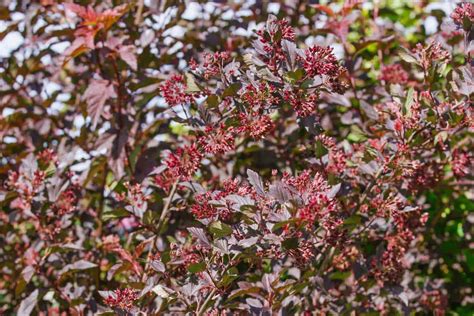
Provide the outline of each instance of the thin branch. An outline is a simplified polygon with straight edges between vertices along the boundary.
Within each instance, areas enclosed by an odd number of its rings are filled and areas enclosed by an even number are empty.
[[[141,24],[143,11],[144,5],[144,0],[139,0],[137,4],[137,13],[134,21],[135,25],[139,26]]]
[[[179,179],[179,177],[174,183],[171,190],[164,207],[159,220],[156,231],[159,233],[163,225],[170,208],[173,197],[176,191]]]

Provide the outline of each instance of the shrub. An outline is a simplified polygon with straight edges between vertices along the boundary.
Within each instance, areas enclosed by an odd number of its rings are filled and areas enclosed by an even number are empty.
[[[331,5],[283,2],[269,4],[238,2],[231,4],[208,3],[101,1],[62,4],[46,0],[36,3],[12,2],[2,7],[3,42],[20,36],[22,43],[3,58],[0,70],[2,86],[1,146],[0,237],[0,312],[7,314],[194,314],[198,315],[257,314],[388,314],[401,313],[468,314],[473,311],[472,290],[474,255],[472,247],[473,123],[472,4],[460,3],[450,16],[430,5],[402,2],[383,5],[353,1]],[[428,32],[434,26],[441,33]]]

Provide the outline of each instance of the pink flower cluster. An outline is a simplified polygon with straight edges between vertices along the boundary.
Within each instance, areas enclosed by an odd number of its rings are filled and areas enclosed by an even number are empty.
[[[105,304],[111,307],[119,309],[125,311],[130,311],[132,308],[134,303],[138,298],[138,293],[135,289],[126,288],[124,289],[117,289],[110,295],[104,300]]]
[[[224,123],[222,123],[215,126],[207,126],[204,131],[204,135],[199,138],[199,145],[203,148],[204,152],[211,154],[223,154],[230,151],[234,150],[235,136],[235,130],[233,126],[226,127]]]
[[[458,4],[458,5],[454,10],[451,15],[451,17],[454,21],[457,26],[459,27],[463,27],[465,22],[465,21],[469,21],[470,23],[474,23],[474,4],[471,2],[462,2]]]
[[[306,73],[308,77],[311,77],[325,75],[332,77],[337,75],[340,67],[331,47],[324,47],[315,45],[309,48],[305,51],[305,56],[303,60],[303,66]]]
[[[181,105],[186,104],[192,101],[192,96],[186,92],[186,82],[184,76],[178,74],[174,74],[161,85],[160,86],[160,92],[163,97],[166,101],[169,106],[173,107],[177,105]]]
[[[157,186],[167,191],[168,191],[177,180],[186,181],[190,179],[198,169],[201,163],[202,155],[194,143],[193,145],[186,145],[175,150],[175,152],[171,152],[165,160],[164,165],[168,168],[154,178]]]
[[[392,64],[394,65],[383,66],[381,74],[379,78],[384,81],[391,84],[406,84],[408,80],[408,74],[403,68],[400,64]]]

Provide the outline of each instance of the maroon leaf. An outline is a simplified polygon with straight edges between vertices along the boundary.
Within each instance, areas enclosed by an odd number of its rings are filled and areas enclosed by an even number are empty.
[[[121,46],[118,51],[121,59],[127,63],[130,67],[131,68],[136,71],[137,69],[137,60],[135,47],[132,45],[128,45],[124,46]]]
[[[109,81],[101,79],[93,79],[90,83],[84,94],[84,99],[87,103],[88,107],[87,106],[88,113],[92,120],[92,127],[94,130],[97,125],[99,119],[103,112],[104,106],[106,102],[109,98],[116,97],[116,94],[113,85]]]
[[[248,180],[250,183],[254,188],[259,195],[264,196],[265,194],[265,192],[262,180],[258,174],[254,171],[250,169],[247,170]]]
[[[207,247],[210,247],[210,243],[203,229],[194,227],[190,227],[192,228],[188,228],[188,230],[193,236],[199,240],[201,245],[203,245]]]

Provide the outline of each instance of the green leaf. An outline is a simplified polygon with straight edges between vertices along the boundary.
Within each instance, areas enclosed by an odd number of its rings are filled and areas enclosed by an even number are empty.
[[[351,274],[351,272],[350,271],[346,272],[341,272],[339,271],[332,274],[331,274],[330,278],[333,280],[342,280],[340,281],[347,279]]]
[[[351,128],[351,132],[347,137],[347,139],[353,142],[362,142],[366,140],[367,140],[367,138],[364,134],[362,130],[358,127],[354,125],[352,125]]]
[[[459,237],[463,238],[464,236],[463,224],[460,221],[458,224],[457,222],[457,227],[456,231]]]
[[[209,95],[211,96],[208,96],[206,101],[209,108],[213,108],[217,107],[219,103],[218,96],[214,95]]]
[[[281,30],[279,28],[278,31],[274,34],[273,39],[274,42],[277,42],[281,40],[282,36],[283,35]]]
[[[303,78],[304,74],[304,72],[302,68],[299,68],[294,71],[291,71],[286,74],[288,78],[292,81],[297,81]]]
[[[233,83],[227,87],[224,91],[222,97],[223,98],[230,96],[234,96],[238,91],[240,89],[241,85],[240,83]]]
[[[188,271],[194,274],[194,273],[198,273],[204,271],[206,268],[206,263],[204,262],[198,262],[200,263],[195,263],[188,266]]]
[[[344,220],[344,225],[351,226],[355,226],[361,223],[362,219],[363,218],[359,215],[352,215]]]
[[[298,247],[298,238],[288,238],[282,242],[282,245],[286,250],[295,249]]]
[[[154,220],[155,220],[156,214],[157,213],[150,210],[147,210],[144,214],[143,219],[143,223],[146,225],[152,225]]]
[[[228,270],[227,270],[220,283],[218,284],[221,286],[225,287],[232,283],[234,280],[238,278],[239,274],[238,269],[235,267],[233,267]]]
[[[298,293],[303,291],[303,290],[309,286],[308,282],[301,282],[303,283],[298,283],[294,286],[292,290],[293,290],[294,293]]]
[[[474,272],[474,251],[470,249],[465,249],[464,248],[463,253],[466,259],[466,263],[468,267],[469,271]]]
[[[161,253],[161,261],[165,264],[166,264],[171,261],[171,257],[169,249],[168,251],[165,251]]]
[[[114,210],[108,211],[103,213],[102,216],[102,220],[105,221],[116,219],[129,216],[131,214],[124,209],[116,209]]]
[[[327,154],[328,154],[328,150],[321,141],[322,140],[317,140],[315,144],[315,155],[317,159],[321,158]]]
[[[210,231],[214,236],[217,239],[227,236],[231,235],[233,231],[231,227],[230,226],[219,221],[217,221],[210,224],[210,228],[209,229]]]
[[[54,163],[50,163],[48,167],[45,171],[46,175],[46,177],[49,177],[53,175],[56,171],[56,167]]]
[[[22,276],[21,276],[17,282],[15,289],[15,296],[19,297],[24,290],[25,290],[27,283]]]
[[[414,97],[413,99],[414,91],[413,87],[411,87],[408,92],[407,95],[404,105],[404,110],[407,117],[411,117],[412,113],[411,112],[411,107],[413,103]]]
[[[170,124],[170,128],[172,133],[179,136],[188,135],[189,133],[190,128],[187,126],[183,124],[178,122],[172,121]]]
[[[232,300],[241,296],[242,296],[253,293],[258,293],[262,290],[260,288],[256,287],[252,287],[244,290],[240,290],[236,292],[228,298],[230,299],[228,300]]]

